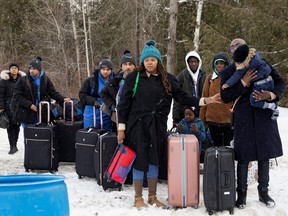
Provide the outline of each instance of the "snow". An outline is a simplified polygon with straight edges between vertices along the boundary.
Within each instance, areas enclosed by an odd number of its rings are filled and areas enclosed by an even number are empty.
[[[102,187],[98,186],[95,179],[87,178],[79,179],[75,171],[75,165],[72,163],[60,163],[58,174],[66,177],[65,181],[67,186],[69,199],[70,211],[70,216],[116,216],[114,215],[137,216],[147,215],[154,216],[167,216],[171,215],[175,216],[208,215],[204,205],[202,190],[202,175],[200,175],[200,201],[199,208],[195,209],[191,207],[175,210],[168,210],[158,209],[153,206],[140,210],[133,208],[134,196],[134,191],[132,187],[127,187],[123,186],[123,191],[119,192],[118,191],[108,192],[103,191]],[[270,215],[284,216],[288,215],[288,209],[287,211],[288,201],[288,156],[285,155],[277,159],[279,166],[273,165],[270,172],[270,195],[276,202],[275,208],[268,208],[258,201],[257,184],[254,180],[249,185],[247,201],[247,207],[242,210],[235,209],[235,215],[240,216],[272,216]],[[18,146],[19,151],[13,155],[8,155],[9,145],[6,130],[0,128],[0,162],[1,166],[0,171],[0,175],[20,174],[25,173],[23,162],[24,155],[23,138],[23,132],[21,128]],[[284,152],[287,152],[288,140],[287,126],[288,118],[288,109],[284,108],[280,108],[280,116],[278,121]],[[158,196],[159,200],[167,204],[167,186],[164,182],[158,185]],[[148,191],[143,189],[143,197],[146,203]],[[228,211],[214,213],[214,215],[229,215]]]

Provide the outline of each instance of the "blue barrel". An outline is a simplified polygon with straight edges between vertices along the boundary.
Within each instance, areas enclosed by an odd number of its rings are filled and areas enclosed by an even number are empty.
[[[69,216],[69,204],[66,183],[65,185],[64,179],[65,177],[60,175],[44,174],[25,174],[21,175],[14,175],[0,176],[0,215],[11,216],[58,216]]]

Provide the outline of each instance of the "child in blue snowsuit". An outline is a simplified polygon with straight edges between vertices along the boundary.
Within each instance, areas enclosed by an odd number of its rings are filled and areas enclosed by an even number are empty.
[[[236,70],[234,74],[230,77],[222,87],[223,90],[227,88],[232,86],[241,80],[241,79],[248,70],[253,69],[257,70],[257,77],[252,80],[253,84],[253,92],[256,90],[261,92],[263,90],[271,91],[274,87],[274,81],[270,75],[271,69],[269,65],[263,60],[260,53],[253,48],[249,48],[247,44],[245,44],[238,47],[233,54],[233,58],[235,62]],[[257,101],[253,96],[252,92],[250,96],[250,101],[251,105],[260,108],[265,109],[267,108],[272,110],[272,114],[271,119],[276,120],[279,115],[279,111],[277,108],[277,104],[273,102]]]
[[[201,153],[202,143],[205,139],[206,137],[205,127],[201,119],[197,117],[195,117],[194,109],[191,107],[185,107],[184,110],[184,116],[185,116],[177,125],[176,133],[177,132],[183,134],[194,134],[198,140],[199,144],[199,153]]]

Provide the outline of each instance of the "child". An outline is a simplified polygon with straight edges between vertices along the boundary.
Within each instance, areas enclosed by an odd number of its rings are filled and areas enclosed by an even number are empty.
[[[253,48],[249,48],[247,44],[243,44],[236,49],[233,55],[234,62],[235,60],[236,69],[235,73],[228,79],[224,85],[222,85],[222,90],[232,86],[239,81],[248,70],[253,69],[257,70],[257,76],[253,81],[252,79],[253,85],[253,93],[255,90],[259,91],[266,90],[271,91],[274,87],[274,82],[270,75],[271,69],[269,65],[262,59],[260,53]],[[255,100],[251,92],[250,98],[250,102],[252,106],[258,107],[264,109],[268,108],[273,111],[271,119],[276,120],[279,115],[279,111],[277,108],[277,104],[273,102],[259,101]]]
[[[184,115],[185,117],[177,124],[177,128],[176,132],[178,132],[182,134],[193,134],[197,137],[199,144],[199,153],[201,152],[202,142],[203,141],[204,141],[206,137],[205,128],[203,123],[200,118],[196,117],[195,116],[194,110],[193,108],[195,107],[185,107],[184,110]]]

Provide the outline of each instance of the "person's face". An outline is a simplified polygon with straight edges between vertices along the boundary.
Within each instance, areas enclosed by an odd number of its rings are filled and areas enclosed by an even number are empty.
[[[222,61],[217,61],[216,64],[216,68],[219,73],[224,69],[225,65],[226,64]]]
[[[237,48],[243,44],[237,43],[235,44],[231,46],[230,45],[230,49],[231,53],[234,53]]]
[[[135,65],[133,63],[129,62],[124,62],[121,66],[122,71],[124,72],[123,77],[126,78],[126,77],[130,72],[134,71],[135,67]]]
[[[109,77],[112,71],[110,68],[106,67],[102,67],[100,70],[100,73],[104,80],[107,80]]]
[[[149,57],[145,59],[144,60],[144,66],[147,72],[151,74],[155,74],[157,73],[157,69],[158,61],[155,57]]]
[[[18,75],[17,74],[19,70],[16,66],[13,66],[10,68],[10,72],[12,76]]]
[[[193,111],[189,109],[185,109],[184,113],[185,119],[187,122],[193,122],[195,118],[195,115]]]
[[[199,60],[198,59],[194,57],[190,57],[188,60],[188,64],[192,72],[196,72],[199,66]]]
[[[30,74],[30,75],[34,77],[38,77],[40,75],[40,71],[33,67],[31,67],[29,68]]]

